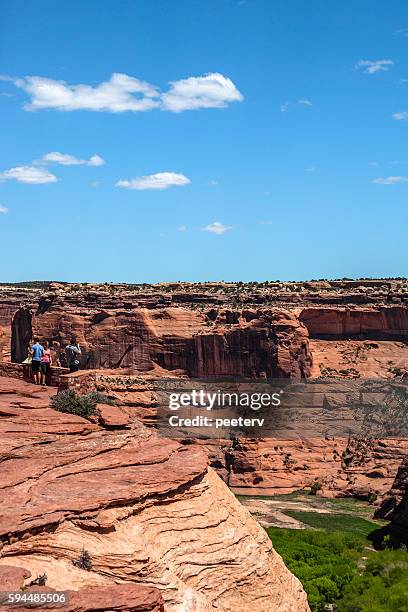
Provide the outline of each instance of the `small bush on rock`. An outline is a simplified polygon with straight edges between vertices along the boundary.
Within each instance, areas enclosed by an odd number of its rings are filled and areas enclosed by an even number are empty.
[[[92,569],[92,559],[90,553],[85,549],[84,548],[78,558],[72,561],[73,565],[82,569],[89,571]]]
[[[322,489],[322,484],[317,481],[316,481],[312,483],[310,487],[310,495],[312,495],[316,496],[317,492],[318,491]]]
[[[86,397],[90,399],[96,403],[106,404],[110,405],[114,405],[117,403],[112,399],[110,398],[106,395],[98,391],[94,391],[87,394]]]
[[[114,404],[112,400],[103,394],[98,392],[92,392],[82,396],[78,395],[72,390],[67,390],[59,393],[51,399],[51,404],[54,409],[58,411],[73,414],[88,419],[96,413],[96,407],[97,403]]]

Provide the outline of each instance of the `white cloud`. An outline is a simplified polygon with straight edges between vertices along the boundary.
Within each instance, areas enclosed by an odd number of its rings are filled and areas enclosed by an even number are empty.
[[[271,221],[259,221],[258,224],[261,225],[271,225],[274,223]]]
[[[96,154],[95,154],[91,156],[87,162],[88,165],[91,166],[100,166],[105,164],[106,163],[104,159],[100,156]]]
[[[388,60],[378,60],[374,61],[366,60],[361,60],[355,64],[355,69],[362,69],[364,73],[372,74],[383,71],[388,71],[394,64],[393,60],[386,59]]]
[[[8,212],[8,208],[3,205],[0,205],[0,214],[7,214]]]
[[[19,166],[0,173],[0,180],[15,180],[22,183],[33,184],[55,183],[58,180],[56,176],[45,169],[32,166]]]
[[[408,177],[402,176],[390,176],[388,177],[382,178],[382,177],[374,179],[372,182],[375,184],[386,185],[392,185],[400,183],[407,183],[408,181]]]
[[[46,154],[39,160],[34,163],[42,164],[46,164],[53,163],[67,166],[74,165],[100,166],[105,164],[105,160],[103,158],[96,154],[92,156],[87,160],[77,158],[69,154],[65,154],[58,152],[51,152]]]
[[[408,111],[405,111],[401,112],[395,113],[391,116],[396,120],[403,121],[407,121],[408,119]]]
[[[184,225],[182,225],[178,227],[178,231],[180,232],[184,232],[187,231],[187,227]]]
[[[94,86],[85,84],[72,85],[60,80],[36,76],[29,76],[22,78],[3,77],[4,80],[11,80],[15,86],[25,91],[31,98],[29,103],[24,106],[25,110],[55,109],[61,111],[87,110],[112,112],[116,113],[128,111],[148,111],[155,108],[174,112],[202,108],[220,108],[226,106],[231,102],[243,100],[243,96],[230,79],[219,73],[214,73],[170,82],[170,89],[164,93],[157,87],[146,82],[125,74],[114,73],[109,80]]]
[[[297,101],[298,104],[308,106],[313,106],[312,102],[308,99],[306,98],[302,98]]]
[[[280,110],[282,113],[286,113],[288,111],[289,107],[289,102],[284,102],[286,103],[282,104],[281,103]]]
[[[100,182],[96,180],[96,181],[91,182],[91,186],[94,188],[97,188],[99,186]]]
[[[190,180],[185,175],[172,172],[161,172],[150,175],[137,177],[137,178],[129,180],[119,180],[115,186],[119,187],[137,190],[154,190],[152,189],[162,190],[174,186],[181,186],[189,184]]]
[[[220,235],[223,234],[229,230],[232,229],[232,226],[225,225],[218,221],[216,221],[202,228],[203,231],[205,231],[216,234]]]
[[[239,91],[231,80],[218,73],[210,73],[206,75],[198,77],[190,77],[186,79],[170,82],[171,87],[170,90],[162,95],[162,105],[163,109],[175,112],[179,112],[201,108],[221,108],[227,106],[228,103],[243,100],[243,96]]]
[[[210,180],[208,184],[210,185],[208,186],[216,186],[218,185],[218,181],[214,180]]]
[[[13,83],[31,96],[31,102],[23,107],[27,110],[37,110],[51,108],[62,111],[84,110],[117,112],[132,111],[146,111],[159,106],[159,90],[150,84],[125,74],[114,73],[109,80],[94,86],[82,84],[70,85],[62,81],[36,76],[29,76],[23,79],[15,79]]]
[[[316,167],[314,166],[309,166],[311,167],[306,167],[305,170],[306,172],[310,172],[311,173],[316,171]]]

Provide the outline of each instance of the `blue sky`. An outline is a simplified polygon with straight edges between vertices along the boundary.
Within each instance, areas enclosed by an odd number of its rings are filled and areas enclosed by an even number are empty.
[[[1,127],[0,169],[0,280],[57,279],[69,281],[133,282],[292,279],[406,275],[408,267],[407,230],[408,174],[408,5],[402,1],[298,0],[68,0],[0,0],[0,105]]]

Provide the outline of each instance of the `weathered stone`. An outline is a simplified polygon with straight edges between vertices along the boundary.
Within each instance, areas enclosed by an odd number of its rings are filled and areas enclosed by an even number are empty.
[[[182,609],[204,612],[215,608],[225,611],[306,612],[308,608],[305,594],[299,582],[286,568],[264,531],[237,500],[213,470],[208,469],[206,454],[198,445],[187,446],[162,438],[133,419],[131,430],[107,431],[79,417],[57,412],[47,406],[52,392],[18,380],[0,378],[0,394],[3,414],[0,418],[0,456],[2,468],[0,475],[0,535],[3,545],[0,555],[0,568],[13,566],[36,576],[47,574],[47,588],[74,591],[69,610],[90,610],[95,601],[103,610],[160,610],[161,602],[154,588],[160,591],[166,610],[175,612]],[[84,549],[89,552],[92,566],[89,572],[74,563]],[[26,575],[13,571],[14,585]],[[140,585],[155,587],[148,592],[139,589]]]

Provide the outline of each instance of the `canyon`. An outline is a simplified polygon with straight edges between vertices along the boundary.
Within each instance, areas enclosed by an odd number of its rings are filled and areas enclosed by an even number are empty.
[[[2,348],[17,363],[25,359],[29,342],[35,335],[50,341],[64,366],[64,348],[73,334],[81,346],[83,371],[98,370],[115,373],[109,384],[98,383],[100,390],[111,392],[137,416],[148,416],[155,407],[154,392],[143,379],[169,377],[189,378],[228,377],[257,379],[282,378],[294,380],[319,378],[353,380],[369,378],[391,380],[403,377],[408,370],[408,281],[403,279],[371,279],[356,281],[313,281],[302,283],[222,283],[142,285],[87,285],[52,283],[40,288],[16,289],[9,287],[3,291],[0,311],[4,329],[9,326],[12,346]],[[319,482],[320,494],[329,495],[381,496],[390,489],[400,464],[408,454],[407,441],[374,440],[354,442],[343,439],[328,440],[310,435],[297,440],[275,439],[240,440],[232,449],[231,441],[208,442],[206,446],[211,464],[235,492],[287,493]]]
[[[324,497],[355,497],[375,500],[377,514],[406,527],[408,439],[314,436],[248,438],[212,440],[200,439],[173,440],[160,438],[154,428],[158,401],[156,380],[212,379],[363,381],[367,379],[405,382],[408,375],[408,281],[404,279],[343,280],[335,281],[188,284],[132,285],[46,283],[42,286],[0,286],[0,374],[0,404],[3,468],[0,485],[4,494],[0,525],[0,575],[9,576],[19,586],[46,572],[50,589],[65,589],[68,575],[75,609],[86,609],[90,589],[97,589],[107,609],[123,609],[108,602],[111,585],[118,589],[118,606],[128,595],[139,610],[271,610],[293,612],[308,609],[304,592],[276,553],[262,530],[232,493],[269,495],[312,489]],[[59,390],[71,389],[80,394],[98,390],[116,402],[116,406],[100,405],[98,423],[53,411],[48,404],[56,388],[39,389],[22,380],[28,372],[20,365],[34,336],[51,342]],[[64,347],[74,335],[81,348],[81,372],[67,375]],[[84,548],[92,553],[92,573],[72,564]]]

